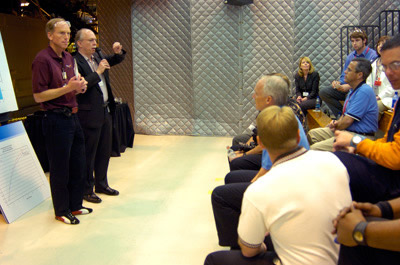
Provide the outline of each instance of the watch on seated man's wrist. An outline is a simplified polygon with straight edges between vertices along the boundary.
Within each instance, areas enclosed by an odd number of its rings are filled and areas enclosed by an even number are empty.
[[[351,140],[350,145],[351,146],[355,148],[357,148],[357,146],[360,142],[366,138],[366,137],[357,134],[353,136]]]

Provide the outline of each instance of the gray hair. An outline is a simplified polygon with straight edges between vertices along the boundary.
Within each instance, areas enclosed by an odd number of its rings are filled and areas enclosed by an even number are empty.
[[[275,75],[266,75],[261,78],[265,80],[264,83],[263,92],[265,96],[271,96],[273,99],[276,105],[281,106],[286,105],[288,98],[288,92],[289,88],[287,83],[282,77]]]
[[[362,58],[355,58],[351,61],[357,62],[355,69],[356,72],[361,72],[363,75],[363,81],[365,81],[368,77],[372,71],[372,67],[370,62],[368,59]]]
[[[70,24],[67,20],[66,22],[63,18],[52,18],[54,19],[50,19],[46,24],[45,29],[46,34],[50,32],[53,32],[55,27],[56,27],[58,23],[66,23],[70,28]]]

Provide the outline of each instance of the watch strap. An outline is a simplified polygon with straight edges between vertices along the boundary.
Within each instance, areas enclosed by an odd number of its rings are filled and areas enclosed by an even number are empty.
[[[354,240],[358,245],[363,246],[367,246],[365,234],[365,231],[368,224],[368,222],[362,221],[355,226],[355,227],[352,234]]]

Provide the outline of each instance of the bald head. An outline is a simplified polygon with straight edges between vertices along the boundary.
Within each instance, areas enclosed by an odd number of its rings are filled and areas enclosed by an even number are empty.
[[[87,57],[91,56],[95,53],[97,45],[97,39],[93,31],[89,29],[84,28],[79,30],[76,34],[75,39],[75,43],[77,48],[79,52]]]

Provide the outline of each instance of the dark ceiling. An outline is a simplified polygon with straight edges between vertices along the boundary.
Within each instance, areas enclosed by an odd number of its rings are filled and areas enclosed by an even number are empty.
[[[71,22],[72,27],[71,28],[72,33],[78,29],[85,27],[89,27],[97,32],[96,4],[96,0],[1,0],[0,9],[0,13],[5,13],[23,17],[31,17],[46,20],[57,17],[61,17]],[[25,2],[28,6],[23,6]]]

